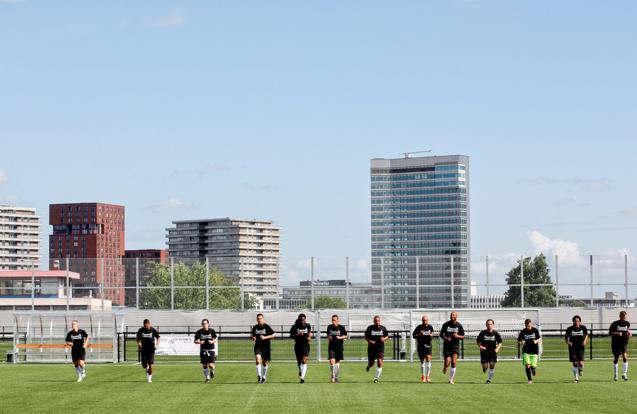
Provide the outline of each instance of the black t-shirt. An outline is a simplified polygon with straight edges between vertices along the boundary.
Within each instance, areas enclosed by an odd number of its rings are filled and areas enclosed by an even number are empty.
[[[311,326],[309,323],[301,324],[300,322],[296,322],[290,329],[290,336],[294,339],[296,344],[301,345],[307,345],[309,342],[309,336],[311,332]]]
[[[518,339],[519,342],[524,341],[522,352],[529,354],[539,354],[539,348],[538,344],[533,341],[541,338],[538,328],[532,327],[530,330],[525,328],[519,332]]]
[[[458,321],[454,324],[451,320],[446,322],[442,326],[439,334],[441,338],[452,338],[448,341],[443,342],[447,346],[454,346],[459,345],[460,339],[454,338],[453,335],[455,333],[461,336],[464,336],[464,330],[462,325]]]
[[[88,338],[88,334],[82,329],[78,329],[78,331],[74,331],[72,330],[68,332],[66,338],[66,342],[72,342],[72,349],[77,350],[83,348],[84,340],[86,338]]]
[[[328,342],[328,349],[335,350],[343,350],[343,339],[337,339],[338,336],[346,336],[347,332],[345,328],[340,324],[335,327],[331,324],[326,328],[326,334],[328,338],[332,338]]]
[[[431,345],[432,337],[434,330],[432,326],[428,324],[421,324],[416,327],[411,336],[416,340],[419,347],[427,346]]]
[[[200,343],[200,350],[211,350],[215,349],[215,344],[211,342],[213,340],[217,338],[216,330],[212,329],[205,330],[202,328],[197,331],[195,335],[195,340],[204,341]]]
[[[148,329],[143,327],[138,330],[136,338],[137,337],[137,341],[141,341],[142,350],[155,350],[155,339],[160,337],[158,331],[152,327]]]
[[[368,342],[368,347],[374,347],[378,349],[384,349],[384,342],[380,339],[383,337],[389,337],[388,332],[386,328],[382,325],[377,328],[375,324],[368,326],[365,332],[365,338],[375,341],[374,345]]]
[[[566,330],[565,338],[571,342],[573,349],[584,349],[584,341],[588,333],[587,329],[583,324],[577,327],[573,326],[569,326]]]
[[[259,335],[268,336],[275,334],[273,330],[268,324],[258,325],[258,324],[253,326],[252,331],[252,336],[255,337],[255,346],[261,348],[261,347],[270,348],[270,339],[266,339],[264,340],[260,339]]]
[[[478,336],[476,340],[477,343],[487,348],[485,352],[494,352],[498,344],[502,343],[502,339],[499,333],[495,330],[490,333],[486,330],[481,331]]]
[[[609,334],[612,334],[614,332],[622,332],[622,336],[617,336],[613,335],[611,336],[612,340],[612,344],[617,345],[624,345],[628,343],[629,338],[628,334],[630,327],[630,322],[623,320],[617,320],[612,323],[609,329]]]

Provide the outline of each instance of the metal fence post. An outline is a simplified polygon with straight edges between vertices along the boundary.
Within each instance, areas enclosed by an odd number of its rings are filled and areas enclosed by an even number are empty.
[[[140,305],[139,301],[140,297],[139,269],[139,257],[137,257],[136,260],[136,264],[135,275],[136,279],[135,280],[136,282],[135,287],[136,305],[136,309],[140,310]]]
[[[555,280],[556,300],[556,307],[559,307],[559,296],[560,298],[559,291],[559,268],[558,255],[555,255]]]
[[[350,285],[349,272],[349,258],[350,257],[346,256],[346,309],[350,309],[350,292],[349,287],[350,289],[349,283]]]
[[[101,271],[100,290],[101,306],[101,310],[104,311],[104,304],[105,300],[104,295],[105,297],[104,287],[105,267],[104,262],[105,258],[103,256],[101,259]]]
[[[417,255],[416,260],[416,308],[419,309],[420,307],[420,284],[419,286],[420,271],[419,258]]]
[[[385,305],[385,299],[384,278],[384,257],[381,257],[381,309],[384,309]]]
[[[593,255],[590,255],[590,260],[589,264],[590,268],[590,283],[589,281],[590,287],[590,305],[592,308],[594,304],[594,300],[593,275]]]
[[[629,296],[628,287],[628,257],[627,253],[624,257],[624,276],[625,282],[624,280],[625,294],[625,307],[628,307],[629,301],[629,299],[628,294]]]
[[[315,327],[316,337],[317,347],[316,345],[317,351],[317,361],[321,363],[321,323],[320,312],[319,310],[316,314],[316,322]]]
[[[311,310],[313,311],[315,307],[314,287],[314,258],[312,255],[311,260]]]
[[[450,276],[451,276],[450,280],[451,284],[451,308],[455,308],[455,296],[454,275],[454,260],[453,256],[450,256],[450,266],[451,272]]]
[[[486,259],[486,288],[487,302],[487,306],[485,307],[489,308],[490,285],[489,280],[489,257],[487,254]]]
[[[210,301],[209,288],[210,268],[209,270],[209,257],[206,257],[205,264],[205,302],[206,310],[209,310],[210,306],[209,301]],[[241,308],[243,311],[243,297],[242,300],[242,308]]]
[[[171,304],[171,310],[174,310],[174,259],[172,256],[170,259],[171,268],[170,269],[170,284]]]
[[[524,255],[522,255],[521,258],[520,265],[521,269],[520,274],[520,283],[521,293],[520,291],[521,307],[523,308],[525,307],[524,286]]]
[[[66,257],[66,311],[70,311],[70,297],[71,293],[70,288],[70,278],[69,263],[69,259],[70,258]]]
[[[31,289],[31,310],[34,311],[35,309],[35,276],[34,263],[35,262],[31,261],[31,280],[32,284]]]

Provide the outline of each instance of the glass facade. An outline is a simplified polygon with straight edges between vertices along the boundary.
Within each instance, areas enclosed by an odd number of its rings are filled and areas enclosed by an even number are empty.
[[[467,307],[469,294],[469,158],[461,155],[452,156],[414,157],[395,159],[372,159],[371,164],[371,228],[372,284],[382,288],[382,300],[385,308],[412,308],[418,306],[425,308]]]

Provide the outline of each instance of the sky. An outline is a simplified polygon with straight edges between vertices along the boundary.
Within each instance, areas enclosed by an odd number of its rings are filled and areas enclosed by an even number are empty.
[[[0,0],[0,203],[36,207],[42,217],[44,254],[46,259],[49,203],[95,201],[126,205],[126,248],[162,248],[171,220],[222,217],[272,219],[282,230],[283,280],[288,284],[307,277],[309,256],[315,256],[324,277],[341,277],[345,256],[351,257],[353,277],[363,279],[369,276],[370,236],[369,159],[395,158],[408,151],[432,150],[434,155],[461,154],[470,156],[472,275],[483,278],[484,256],[503,261],[491,266],[501,276],[512,257],[540,253],[570,257],[594,254],[613,262],[607,266],[619,269],[622,257],[637,252],[637,196],[635,181],[637,113],[637,6],[636,2],[447,0],[443,1],[253,1],[235,2],[167,1],[105,2]]]

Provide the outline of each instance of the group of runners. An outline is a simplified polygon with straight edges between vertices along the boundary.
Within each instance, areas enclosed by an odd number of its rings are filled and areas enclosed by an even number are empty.
[[[438,334],[443,342],[443,374],[449,373],[448,382],[454,385],[461,341],[465,339],[465,330],[458,320],[458,312],[452,311],[449,320],[442,325]],[[259,313],[256,318],[257,323],[251,329],[250,339],[254,342],[254,351],[257,380],[259,384],[266,383],[271,355],[271,342],[276,336],[275,331],[265,322],[264,315]],[[623,363],[622,380],[628,381],[628,341],[632,335],[626,311],[621,311],[618,319],[610,325],[609,332],[613,357],[613,381],[618,381],[620,356]],[[495,329],[495,321],[488,319],[484,328],[475,339],[480,351],[480,360],[483,372],[487,374],[486,384],[493,382],[498,355],[503,345],[502,337]],[[373,323],[367,327],[364,336],[367,346],[367,372],[376,365],[373,382],[379,383],[384,363],[385,342],[390,339],[388,330],[382,325],[380,316],[374,316]],[[567,345],[574,381],[579,382],[584,370],[585,349],[589,338],[588,330],[582,323],[579,315],[572,318],[573,324],[567,328],[564,338]],[[541,334],[530,319],[526,319],[517,339],[522,348],[522,361],[528,383],[532,384],[537,372],[538,362],[542,340]],[[294,350],[298,368],[299,383],[304,383],[307,374],[311,340],[313,336],[311,325],[307,322],[305,314],[300,314],[290,329],[290,337],[294,339]],[[328,354],[330,370],[330,382],[339,382],[340,363],[344,358],[344,341],[350,339],[347,330],[340,323],[338,315],[333,315],[325,332],[328,342]],[[200,358],[205,382],[209,383],[215,374],[217,334],[210,326],[208,319],[203,319],[199,330],[195,333],[194,342],[200,346]],[[425,314],[421,322],[412,333],[417,345],[417,351],[421,366],[420,382],[431,383],[432,343],[435,331]],[[146,318],[135,336],[141,357],[141,365],[145,369],[148,383],[152,382],[155,352],[159,345],[160,337],[159,333]],[[78,321],[74,320],[66,338],[67,345],[71,347],[78,383],[86,377],[85,352],[89,339],[88,334],[79,327]]]

